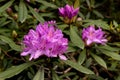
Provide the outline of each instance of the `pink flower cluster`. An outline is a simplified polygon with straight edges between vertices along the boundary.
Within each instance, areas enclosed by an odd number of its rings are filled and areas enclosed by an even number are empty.
[[[86,45],[91,45],[89,44],[96,43],[105,44],[107,41],[107,39],[105,39],[105,35],[103,34],[105,34],[102,30],[101,28],[100,28],[96,30],[94,26],[89,26],[88,28],[84,28],[82,32],[82,39],[85,41]]]
[[[72,17],[76,16],[78,14],[79,10],[79,8],[74,9],[74,7],[69,5],[67,5],[64,7],[59,8],[59,12],[60,16],[64,17],[65,18],[72,19]]]
[[[55,57],[59,56],[60,58],[60,59],[64,60],[68,59],[63,55],[65,53],[68,47],[68,42],[67,38],[63,38],[63,35],[61,30],[57,29],[55,25],[56,25],[56,22],[54,21],[49,21],[47,22],[42,23],[44,24],[40,23],[41,24],[37,25],[36,30],[30,29],[27,35],[24,36],[23,45],[24,43],[25,47],[22,53],[21,52],[21,56],[23,56],[30,55],[30,56],[29,60],[36,59],[43,55],[47,56],[48,57]]]

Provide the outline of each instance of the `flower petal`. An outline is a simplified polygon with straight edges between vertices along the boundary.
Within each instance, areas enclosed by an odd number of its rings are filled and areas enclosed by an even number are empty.
[[[62,55],[59,55],[60,59],[63,60],[67,60],[66,56]]]

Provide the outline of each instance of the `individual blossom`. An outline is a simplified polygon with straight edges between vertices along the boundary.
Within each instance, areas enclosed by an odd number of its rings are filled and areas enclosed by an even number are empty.
[[[88,28],[84,28],[82,32],[82,38],[85,42],[87,46],[88,46],[93,43],[97,43],[104,44],[107,42],[107,39],[105,39],[105,34],[102,30],[101,28],[97,29],[96,30],[94,26],[89,26]]]
[[[50,21],[46,22],[42,23],[44,24],[40,23],[39,26],[38,24],[35,30],[31,29],[29,30],[28,34],[24,36],[23,43],[25,45],[25,49],[24,47],[22,54],[21,52],[21,56],[25,56],[30,55],[30,56],[29,60],[36,59],[43,55],[47,56],[48,57],[55,57],[59,56],[60,59],[64,60],[68,59],[64,56],[64,54],[66,51],[68,47],[68,42],[67,38],[64,38],[61,30],[57,29],[55,22],[56,21]]]
[[[59,8],[59,12],[60,16],[64,17],[65,18],[72,19],[72,17],[76,16],[78,14],[79,10],[79,8],[74,9],[74,7],[67,4],[65,7],[63,7]]]
[[[30,2],[30,0],[25,0],[28,2]]]

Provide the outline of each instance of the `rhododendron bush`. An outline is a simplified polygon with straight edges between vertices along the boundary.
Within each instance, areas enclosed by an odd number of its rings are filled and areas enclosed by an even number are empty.
[[[120,37],[119,14],[118,16],[119,11],[117,10],[120,2],[116,0],[105,0],[101,1],[89,0],[17,0],[1,0],[0,3],[0,80],[119,80],[120,76]]]

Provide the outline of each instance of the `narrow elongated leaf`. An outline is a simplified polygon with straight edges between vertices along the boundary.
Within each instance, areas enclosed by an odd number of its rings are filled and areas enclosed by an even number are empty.
[[[6,79],[0,78],[0,80],[4,80]]]
[[[98,48],[110,51],[119,51],[120,49],[120,48],[116,47],[111,47],[108,45],[102,45],[100,46],[96,46],[96,48]]]
[[[40,0],[35,0],[40,3],[41,3],[46,6],[48,7],[55,8],[59,8],[57,6],[53,4],[46,1]]]
[[[80,0],[75,0],[74,4],[74,8],[78,8],[80,5]]]
[[[102,49],[100,49],[102,53],[106,55],[111,57],[116,60],[120,60],[120,55],[118,53],[106,50]]]
[[[1,7],[0,8],[0,13],[4,11],[11,6],[14,1],[15,0],[11,0],[5,4]]]
[[[91,14],[91,12],[88,12],[86,15],[86,19],[89,19]]]
[[[70,73],[65,73],[65,74],[60,76],[60,78],[64,78],[64,77],[76,75],[76,73],[74,72],[68,72]]]
[[[89,0],[86,0],[87,5],[90,9],[91,5]]]
[[[69,46],[67,50],[67,54],[69,52],[74,52],[75,50],[73,47]]]
[[[92,75],[87,75],[91,78],[93,79],[91,80],[105,80],[105,79],[101,77],[94,74],[90,74]]]
[[[52,70],[52,80],[60,80],[59,76],[56,74],[54,70]]]
[[[85,49],[79,54],[78,61],[79,66],[80,65],[85,61],[86,57],[86,50]]]
[[[12,49],[17,51],[21,51],[21,47],[20,46],[15,44],[10,38],[0,35],[0,39],[4,42],[8,44],[9,44],[9,45]]]
[[[26,20],[27,16],[27,9],[23,1],[24,0],[20,0],[19,9],[19,21],[22,23]]]
[[[44,69],[45,68],[41,67],[36,74],[33,79],[34,80],[44,80]]]
[[[84,42],[82,40],[73,27],[72,25],[70,28],[70,38],[73,44],[78,47],[82,49],[84,49]]]
[[[29,67],[35,63],[32,62],[27,62],[29,63],[25,63],[18,66],[14,66],[10,68],[5,71],[0,73],[0,78],[4,79],[9,78],[18,74],[24,70],[25,69]]]
[[[96,62],[102,66],[107,69],[107,66],[104,60],[100,57],[94,54],[90,53],[92,57],[96,60]]]
[[[113,25],[116,27],[120,26],[118,24],[114,19],[113,21]]]
[[[28,6],[30,10],[30,11],[36,19],[40,22],[44,22],[44,19],[35,11],[32,7]]]
[[[99,17],[102,18],[104,18],[104,16],[99,12],[95,10],[93,10],[93,13]]]
[[[80,65],[77,63],[73,62],[69,60],[67,60],[63,62],[75,69],[83,73],[88,74],[93,74],[95,73],[90,70],[86,68],[81,65]]]
[[[79,8],[80,4],[80,0],[75,0],[74,4],[74,8]],[[73,17],[73,21],[74,23],[77,17],[77,15]]]
[[[98,27],[103,27],[101,28],[109,30],[109,26],[105,21],[99,20],[93,20],[89,19],[87,20],[82,20],[82,21],[87,23],[83,25],[83,26],[87,27],[91,25],[96,25]]]

